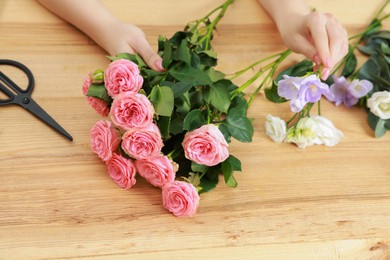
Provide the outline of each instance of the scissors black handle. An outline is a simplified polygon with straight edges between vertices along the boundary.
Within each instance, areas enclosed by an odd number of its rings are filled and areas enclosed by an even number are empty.
[[[72,136],[63,129],[53,118],[34,101],[31,97],[31,93],[34,87],[34,78],[32,72],[24,65],[14,60],[0,59],[0,65],[7,65],[15,67],[23,71],[27,75],[28,81],[28,85],[26,89],[21,88],[2,72],[0,70],[0,91],[4,93],[8,98],[6,99],[0,99],[0,106],[4,105],[15,104],[21,106],[30,112],[38,118],[61,134],[71,141],[73,140]]]
[[[1,59],[0,64],[12,66],[16,67],[22,70],[26,75],[28,79],[28,85],[26,89],[22,89],[9,78],[2,72],[0,70],[0,80],[7,84],[9,88],[10,88],[18,94],[29,93],[31,93],[33,89],[35,81],[32,73],[30,69],[29,69],[24,65],[18,62],[13,60]],[[7,104],[11,102],[17,102],[15,101],[14,101],[15,95],[9,89],[0,82],[0,90],[6,94],[9,98],[10,99],[4,100],[0,100],[0,105],[3,104],[3,105]]]

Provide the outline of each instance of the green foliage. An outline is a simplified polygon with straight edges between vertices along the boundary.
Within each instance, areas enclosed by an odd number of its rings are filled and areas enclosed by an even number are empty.
[[[170,117],[171,116],[174,106],[174,95],[171,88],[170,87],[155,85],[152,89],[150,96],[151,101],[154,105],[156,114],[158,115]]]
[[[112,102],[112,98],[107,94],[107,91],[104,85],[105,84],[100,84],[96,85],[92,84],[89,88],[86,96],[98,98],[110,103]]]
[[[229,110],[229,111],[226,118],[223,123],[225,126],[229,134],[233,137],[242,142],[251,142],[254,131],[252,123],[246,116],[246,111],[237,108],[233,108]]]
[[[362,39],[361,44],[358,49],[364,54],[368,56],[368,58],[364,64],[356,71],[358,79],[363,79],[371,81],[373,83],[374,87],[369,96],[378,91],[390,91],[390,31],[384,30],[380,30],[380,24],[377,19],[372,22],[373,27]],[[390,120],[383,120],[373,114],[367,108],[368,116],[368,121],[370,126],[374,132],[376,138],[382,137],[390,128]],[[360,103],[364,105],[366,99],[362,99]]]
[[[357,60],[356,56],[353,52],[353,51],[350,46],[350,48],[345,60],[345,64],[343,69],[341,73],[341,75],[345,77],[346,78],[350,77],[354,72],[357,66]]]
[[[374,132],[376,138],[383,137],[381,136],[385,135],[388,130],[390,130],[390,119],[386,120],[384,120],[376,116],[370,112],[368,114],[368,122],[371,128]]]

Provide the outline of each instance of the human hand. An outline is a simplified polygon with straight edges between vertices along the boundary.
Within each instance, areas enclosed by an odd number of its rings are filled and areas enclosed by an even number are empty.
[[[304,55],[309,59],[314,61],[316,71],[322,64],[321,74],[323,80],[327,79],[330,73],[331,68],[341,60],[348,53],[348,36],[345,29],[337,20],[333,15],[315,11],[305,15],[298,14],[288,19],[283,19],[278,25],[280,33],[287,47],[293,51]]]
[[[113,14],[106,9],[100,1],[94,0],[43,0],[36,0],[41,4],[57,15],[75,26],[85,33],[100,46],[107,51],[110,55],[114,55],[126,52],[139,54],[144,60],[148,66],[154,70],[159,71],[163,70],[161,57],[152,49],[147,40],[143,31],[136,26],[130,23],[123,23],[113,16]]]
[[[111,26],[108,31],[104,34],[104,38],[97,40],[102,47],[111,55],[115,55],[119,53],[135,53],[139,54],[150,68],[156,71],[163,71],[164,69],[162,66],[162,58],[152,49],[147,40],[144,32],[140,28],[133,24],[127,23],[123,23],[118,21],[115,25]]]

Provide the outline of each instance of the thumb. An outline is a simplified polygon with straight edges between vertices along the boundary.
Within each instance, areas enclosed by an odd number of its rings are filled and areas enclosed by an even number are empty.
[[[163,71],[164,69],[162,65],[162,58],[153,50],[149,44],[146,39],[139,39],[139,42],[134,46],[134,50],[139,54],[150,68],[156,71]]]

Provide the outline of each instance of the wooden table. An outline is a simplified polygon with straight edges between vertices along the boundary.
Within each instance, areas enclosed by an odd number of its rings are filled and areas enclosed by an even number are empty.
[[[0,107],[0,259],[70,258],[182,259],[390,259],[390,134],[376,140],[368,125],[365,112],[359,108],[348,109],[323,102],[323,114],[346,134],[340,144],[333,148],[317,146],[303,150],[288,144],[278,145],[266,137],[263,125],[267,114],[289,117],[289,105],[276,105],[266,100],[263,94],[257,97],[250,110],[255,126],[254,141],[249,144],[233,142],[229,150],[243,162],[243,172],[236,175],[239,185],[236,189],[225,187],[222,182],[213,192],[201,195],[201,202],[196,216],[192,218],[176,218],[162,207],[160,191],[140,179],[132,190],[121,190],[109,179],[104,165],[91,150],[89,144],[89,128],[100,118],[87,104],[81,92],[82,81],[89,71],[107,66],[106,53],[78,30],[56,17],[34,1],[20,0],[2,0],[0,4],[0,57],[17,60],[27,65],[36,76],[36,88],[32,97],[75,137],[73,142],[68,142],[19,107]],[[285,49],[272,21],[255,0],[236,1],[227,12],[215,37],[214,46],[219,54],[219,69],[227,73],[236,71],[261,58]],[[170,36],[191,20],[201,17],[222,1],[193,0],[137,1],[105,1],[106,6],[119,18],[139,25],[146,33],[151,44],[155,49],[158,35]],[[309,0],[310,4],[320,10],[334,13],[348,30],[351,35],[364,29],[382,2],[378,0]],[[302,56],[291,56],[290,63],[300,60]]]

